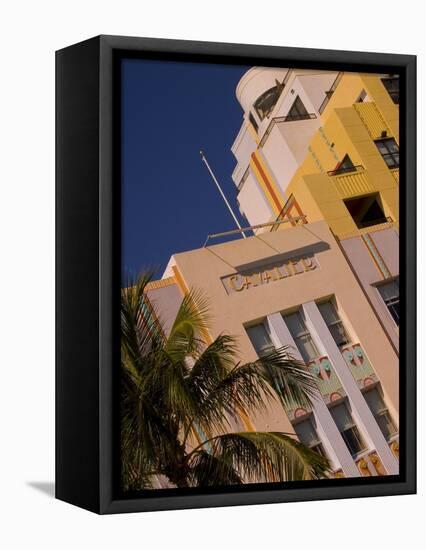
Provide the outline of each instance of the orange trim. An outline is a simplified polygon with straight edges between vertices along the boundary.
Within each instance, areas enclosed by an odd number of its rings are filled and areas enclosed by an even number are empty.
[[[154,290],[156,289],[165,287],[170,286],[176,284],[176,282],[175,277],[168,277],[168,278],[151,281],[146,285],[144,291]]]
[[[279,211],[283,208],[277,196],[274,191],[270,181],[261,164],[255,153],[252,153],[251,157],[252,157],[254,163],[262,178],[262,179],[266,186],[273,200],[276,207]]]
[[[183,295],[187,294],[189,291],[183,278],[181,273],[175,264],[172,268],[173,274],[179,288]]]
[[[282,210],[278,219],[281,220],[287,217],[290,221],[292,226],[298,225],[296,221],[294,221],[291,211],[295,209],[297,213],[297,216],[304,216],[304,214],[298,203],[293,195],[291,195],[286,204]],[[301,223],[307,223],[305,218]]]

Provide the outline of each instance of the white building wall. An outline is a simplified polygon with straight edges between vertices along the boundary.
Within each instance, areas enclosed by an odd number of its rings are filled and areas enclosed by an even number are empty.
[[[289,73],[286,69],[262,68],[255,67],[244,75],[237,88],[237,97],[245,111],[245,117],[250,111],[254,113],[253,104],[261,94],[276,84],[276,81],[282,82],[286,79],[285,87],[272,112],[259,125],[258,134],[260,141],[264,136],[264,140],[260,148],[267,163],[285,197],[287,187],[296,171],[307,155],[310,141],[321,125],[321,119],[318,110],[325,97],[325,92],[330,89],[338,73],[334,72],[299,70],[293,70]],[[255,177],[250,176],[244,184],[238,196],[239,206],[251,225],[267,222],[274,219],[274,215],[262,190],[258,185]],[[251,153],[257,149],[257,143],[244,123],[231,149],[238,161],[232,176],[235,184],[239,185],[249,165]],[[287,116],[298,95],[303,103],[308,113],[314,115],[314,119],[278,122],[278,118]]]
[[[249,164],[251,154],[257,149],[257,145],[251,133],[248,129],[246,123],[243,123],[237,138],[234,143],[231,149],[234,155],[239,160],[232,175],[232,179],[237,187],[240,183]]]
[[[320,73],[305,75],[300,75],[298,78],[300,84],[303,88],[311,103],[315,112],[318,113],[319,108],[326,97],[325,92],[330,89],[338,74],[337,72],[333,72],[329,73]]]
[[[272,209],[258,183],[254,174],[250,172],[240,191],[238,198],[241,213],[244,214],[251,225],[261,224],[275,219]]]

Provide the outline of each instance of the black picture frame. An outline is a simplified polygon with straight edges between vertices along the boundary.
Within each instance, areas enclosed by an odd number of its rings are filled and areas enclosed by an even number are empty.
[[[56,52],[56,498],[101,514],[189,508],[406,494],[416,492],[416,56],[407,55],[324,50],[109,36],[102,35]],[[400,328],[401,355],[400,390],[401,455],[399,475],[371,478],[341,479],[274,485],[249,485],[238,488],[181,492],[173,490],[128,498],[120,496],[116,482],[118,462],[116,386],[119,356],[119,300],[120,274],[119,105],[118,60],[125,56],[142,56],[148,58],[274,66],[321,68],[399,74],[401,83],[400,123],[401,141],[400,190],[401,217],[400,238],[401,290],[405,321]]]

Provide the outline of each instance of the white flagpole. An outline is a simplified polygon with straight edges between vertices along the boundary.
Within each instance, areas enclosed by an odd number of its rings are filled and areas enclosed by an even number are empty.
[[[237,226],[241,232],[243,238],[247,238],[240,224],[229,203],[222,189],[205,156],[203,150],[200,150],[200,154],[202,160],[206,166],[224,201],[235,222]]]

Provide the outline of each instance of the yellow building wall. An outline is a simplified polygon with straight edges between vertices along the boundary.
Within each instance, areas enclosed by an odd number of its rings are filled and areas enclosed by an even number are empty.
[[[293,195],[310,223],[324,218],[335,235],[341,238],[363,233],[365,229],[358,229],[343,200],[379,192],[385,216],[391,219],[389,223],[399,223],[399,170],[390,170],[383,159],[374,142],[382,137],[384,131],[387,138],[394,138],[398,143],[398,109],[389,96],[379,77],[372,75],[344,75],[324,112],[323,124],[311,141],[306,158],[297,171],[287,189],[288,196]],[[347,153],[358,171],[330,176],[328,172],[333,171]],[[363,89],[374,102],[355,103]],[[282,228],[287,230],[287,225],[283,223]]]

